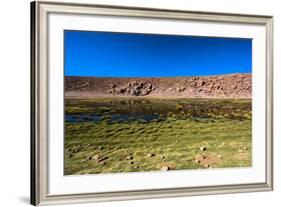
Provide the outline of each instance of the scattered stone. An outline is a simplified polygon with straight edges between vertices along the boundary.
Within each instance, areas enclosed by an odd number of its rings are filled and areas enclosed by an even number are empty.
[[[70,153],[69,158],[72,158],[73,156],[73,154],[71,154]]]
[[[129,156],[125,159],[128,160],[132,160],[134,158],[131,156]]]
[[[221,159],[222,157],[222,155],[218,155],[218,158]]]
[[[242,149],[238,149],[238,153],[243,153],[245,151]]]
[[[90,159],[95,160],[101,159],[100,158],[100,156],[99,155],[95,155]]]
[[[162,155],[162,156],[159,157],[162,159],[164,159],[166,157]]]
[[[156,155],[154,154],[149,154],[151,153],[147,154],[147,157],[152,157]]]
[[[243,149],[244,150],[248,150],[248,147],[244,146]]]
[[[140,167],[138,166],[134,166],[135,169],[138,169]]]
[[[162,166],[160,170],[163,171],[169,171],[170,169],[170,167],[168,166],[163,166],[163,168]]]
[[[206,151],[208,149],[204,146],[201,146],[200,149],[202,151]]]
[[[105,148],[103,146],[99,146],[99,150],[103,150]]]
[[[194,158],[196,163],[203,167],[207,168],[207,166],[209,167],[211,165],[217,164],[216,163],[218,160],[218,156],[213,154],[206,154],[204,155],[198,155],[194,157],[196,158]]]
[[[76,153],[80,151],[79,147],[78,149],[74,149],[73,152],[74,153]]]
[[[98,158],[97,162],[103,162],[103,161],[108,159],[108,157],[104,157],[99,159]]]
[[[210,166],[211,165],[207,164],[203,166],[206,168],[209,168]]]
[[[134,161],[131,161],[130,164],[134,164]]]

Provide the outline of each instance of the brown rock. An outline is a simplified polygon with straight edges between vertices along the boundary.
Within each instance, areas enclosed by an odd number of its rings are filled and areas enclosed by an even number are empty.
[[[168,166],[163,166],[163,168],[162,166],[160,170],[163,171],[169,171],[170,169],[170,167]]]
[[[128,160],[132,160],[134,158],[131,156],[129,156],[125,159]]]
[[[200,151],[206,151],[208,149],[204,146],[201,146],[200,149]]]
[[[154,154],[149,154],[151,153],[147,154],[147,157],[152,157],[156,155]]]

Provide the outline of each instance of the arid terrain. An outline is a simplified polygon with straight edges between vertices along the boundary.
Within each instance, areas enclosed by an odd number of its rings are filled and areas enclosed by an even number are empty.
[[[166,98],[170,97],[183,98],[244,98],[248,99],[251,98],[252,92],[252,78],[251,74],[229,74],[231,75],[209,76],[187,77],[165,78],[109,78],[87,77],[79,77],[69,76],[65,77],[65,97],[72,97],[87,98],[98,97],[153,97]]]

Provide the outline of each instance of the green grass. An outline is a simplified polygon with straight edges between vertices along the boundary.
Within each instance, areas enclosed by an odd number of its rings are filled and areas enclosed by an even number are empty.
[[[120,100],[117,108],[108,100],[80,100],[70,101],[66,101],[66,112],[69,112],[71,107],[75,107],[75,114],[88,113],[82,111],[92,106],[91,111],[101,112],[103,109],[103,119],[98,122],[77,122],[73,123],[65,122],[65,175],[80,174],[107,173],[125,172],[150,171],[160,170],[164,166],[169,166],[171,170],[190,169],[197,169],[209,167],[216,168],[241,167],[247,167],[251,166],[252,143],[251,125],[251,100],[208,100],[209,105],[207,107],[202,104],[205,100],[197,100],[199,106],[193,107],[193,112],[185,107],[186,102],[195,104],[194,100],[181,100],[180,107],[178,102],[167,106],[170,109],[175,108],[172,111],[164,113],[160,100],[158,100],[158,107],[150,104],[142,104],[143,111],[151,110],[151,108],[162,117],[160,121],[154,121],[142,123],[141,121],[135,121],[117,122],[109,123],[110,116],[107,115],[114,111],[123,111],[119,109]],[[224,109],[218,108],[217,112],[209,111],[211,115],[206,118],[202,118],[188,115],[190,113],[204,113],[198,111],[209,107],[222,105]],[[134,106],[123,105],[124,108],[134,110]],[[206,159],[199,163],[197,161],[206,156]],[[234,109],[226,112],[226,106]],[[200,147],[205,147],[207,150],[200,150]],[[147,156],[152,153],[155,156]],[[219,117],[220,112],[224,113]],[[208,166],[204,165],[208,162]],[[105,104],[105,102],[112,105]]]

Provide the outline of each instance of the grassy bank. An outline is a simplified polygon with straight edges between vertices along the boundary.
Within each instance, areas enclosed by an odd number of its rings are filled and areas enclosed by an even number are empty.
[[[78,174],[129,172],[163,170],[195,169],[202,168],[245,167],[251,166],[251,100],[183,100],[173,101],[157,100],[157,102],[133,102],[129,104],[123,100],[113,101],[103,100],[66,100],[66,113],[75,115],[95,113],[101,115],[101,120],[96,122],[87,120],[76,122],[65,122],[65,175]],[[120,114],[130,112],[147,114],[152,112],[159,115],[159,119],[148,121],[141,119],[137,120],[111,121],[111,114]]]

